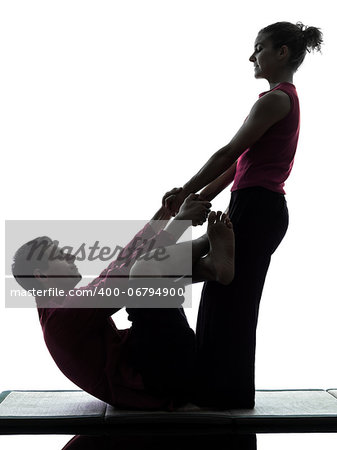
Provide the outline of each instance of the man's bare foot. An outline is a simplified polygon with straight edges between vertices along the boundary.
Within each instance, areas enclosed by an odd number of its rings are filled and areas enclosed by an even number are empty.
[[[222,284],[226,285],[230,284],[234,277],[234,265],[235,243],[233,227],[228,216],[220,211],[217,212],[211,211],[208,218],[208,224],[207,233],[209,241],[210,250],[206,257],[203,259],[203,263],[207,268],[211,274],[212,278]]]

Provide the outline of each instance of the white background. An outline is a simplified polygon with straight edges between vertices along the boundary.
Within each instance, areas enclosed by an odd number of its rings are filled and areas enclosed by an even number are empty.
[[[322,54],[309,54],[294,79],[301,103],[301,134],[293,172],[286,185],[290,222],[287,234],[273,258],[262,297],[258,330],[256,364],[256,388],[261,389],[331,388],[337,386],[336,337],[335,317],[337,312],[335,278],[336,231],[335,196],[335,75],[336,35],[332,2],[325,0],[318,3],[285,1],[275,5],[267,1],[241,2],[183,0],[63,1],[8,1],[1,1],[0,19],[1,71],[2,210],[3,219],[148,219],[156,212],[165,192],[188,181],[213,153],[228,142],[240,126],[261,91],[270,89],[266,80],[255,80],[249,59],[258,30],[271,23],[282,20],[320,27],[325,35]],[[3,297],[0,319],[1,362],[0,391],[10,389],[76,389],[57,368],[45,347],[36,311],[5,309]],[[201,284],[193,287],[194,305],[187,312],[191,325],[195,327]],[[213,200],[213,209],[225,209],[230,199],[228,190]],[[125,314],[118,314],[117,324],[128,327]],[[259,436],[259,449],[267,448],[268,437]],[[206,229],[205,225],[192,231],[197,237]],[[58,437],[59,442],[67,443],[67,438]],[[62,448],[55,439],[55,448]]]

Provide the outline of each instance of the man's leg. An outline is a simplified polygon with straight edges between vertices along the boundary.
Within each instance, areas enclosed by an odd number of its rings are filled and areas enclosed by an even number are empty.
[[[169,397],[174,401],[176,406],[190,401],[194,388],[196,353],[195,333],[190,327],[182,308],[144,309],[128,308],[129,320],[133,323],[130,332],[130,358],[135,368],[142,376],[145,387],[149,393],[160,396]]]
[[[127,308],[129,319],[132,323],[131,332],[131,350],[133,363],[142,375],[145,385],[150,392],[160,395],[169,395],[176,400],[178,404],[191,400],[195,388],[196,356],[195,334],[188,324],[186,317],[182,308]],[[234,239],[233,231],[229,220],[219,211],[218,213],[211,213],[208,221],[207,238],[204,236],[192,242],[193,273],[197,273],[199,279],[220,279],[227,282],[232,276],[233,269]],[[166,252],[170,257],[159,263],[150,259],[144,259],[136,263],[130,271],[131,279],[140,277],[146,273],[153,276],[161,276],[166,273],[174,273],[177,264],[181,264],[182,259],[188,258],[191,242],[166,247]],[[167,283],[172,283],[172,279],[168,278]],[[205,258],[200,257],[209,252]]]
[[[223,284],[228,284],[232,281],[234,274],[234,235],[231,223],[228,217],[220,211],[216,213],[212,211],[209,215],[207,233],[195,240],[165,247],[165,253],[168,257],[164,260],[159,262],[152,257],[156,250],[149,252],[144,259],[136,262],[130,270],[130,278],[135,278],[144,276],[165,277],[165,274],[171,274],[180,275],[175,273],[178,267],[182,268],[191,266],[191,249],[192,251],[192,277],[193,283],[208,280],[218,281]],[[187,276],[191,274],[181,274],[181,276]],[[186,283],[189,282],[187,278]]]

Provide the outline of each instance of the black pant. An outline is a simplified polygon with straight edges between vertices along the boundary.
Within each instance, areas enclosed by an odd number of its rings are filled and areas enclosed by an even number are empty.
[[[183,308],[170,308],[150,309],[128,308],[129,319],[132,323],[130,334],[130,358],[135,368],[141,373],[145,387],[149,393],[161,396],[170,397],[176,406],[190,401],[194,386],[196,350],[195,333],[189,326]]]
[[[288,211],[285,196],[260,187],[253,187],[232,192],[229,211],[235,234],[235,277],[231,284],[227,286],[211,281],[205,283],[203,288],[197,323],[198,387],[196,395],[196,403],[218,406],[226,408],[253,408],[255,400],[255,360],[256,330],[260,300],[271,257],[285,235],[288,225]]]

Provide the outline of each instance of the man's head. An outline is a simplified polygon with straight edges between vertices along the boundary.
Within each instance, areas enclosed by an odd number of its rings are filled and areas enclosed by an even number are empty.
[[[73,289],[82,278],[74,262],[76,258],[70,254],[64,253],[57,243],[46,236],[42,236],[34,239],[21,246],[14,255],[12,267],[12,272],[17,282],[26,290],[37,289],[47,289],[53,287],[66,290]]]

